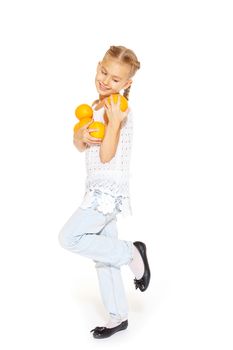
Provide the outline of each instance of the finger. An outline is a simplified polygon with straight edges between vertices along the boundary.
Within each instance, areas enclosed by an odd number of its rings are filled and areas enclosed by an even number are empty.
[[[101,141],[96,141],[94,142],[91,143],[97,145],[101,144]]]
[[[89,135],[89,137],[87,137],[87,140],[94,141],[99,141],[103,139],[93,137]]]
[[[94,140],[90,140],[90,142],[94,143],[98,143],[102,142],[102,139],[96,139]]]
[[[98,128],[94,129],[89,128],[88,131],[89,133],[95,131],[99,131],[99,129]]]
[[[79,128],[79,130],[83,130],[87,129],[89,125],[93,123],[93,120],[91,121]]]
[[[99,145],[102,143],[99,141],[94,141],[96,142],[92,141],[89,141],[88,144],[93,145]]]
[[[118,96],[117,103],[117,107],[120,107],[121,99],[120,93]]]
[[[107,99],[105,99],[104,102],[104,104],[106,108],[110,108],[111,105],[109,103]]]
[[[93,120],[91,120],[91,121],[85,124],[84,127],[87,128],[89,128],[87,127],[93,123]]]

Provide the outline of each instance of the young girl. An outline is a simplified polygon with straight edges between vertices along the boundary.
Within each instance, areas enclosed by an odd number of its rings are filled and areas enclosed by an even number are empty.
[[[150,271],[146,251],[146,245],[138,241],[134,242],[122,240],[118,240],[117,223],[117,215],[122,214],[123,216],[132,215],[129,190],[129,170],[132,141],[132,129],[133,116],[130,107],[123,113],[120,108],[120,97],[115,104],[111,95],[115,93],[120,93],[124,89],[124,96],[128,99],[129,92],[132,82],[132,78],[140,67],[140,63],[133,51],[123,46],[111,46],[104,55],[102,61],[98,63],[95,81],[96,88],[100,98],[92,103],[94,111],[93,119],[105,123],[105,134],[103,140],[94,138],[90,134],[94,129],[88,128],[91,123],[87,124],[74,133],[74,144],[80,152],[85,151],[86,155],[86,168],[87,172],[85,194],[81,204],[65,224],[59,234],[59,239],[61,246],[73,252],[92,259],[95,263],[98,276],[102,299],[109,317],[107,324],[102,327],[97,327],[92,330],[94,338],[106,338],[119,331],[128,328],[128,308],[120,271],[122,265],[129,265],[135,277],[134,279],[135,287],[145,292],[150,282]],[[110,102],[106,99],[110,96]]]

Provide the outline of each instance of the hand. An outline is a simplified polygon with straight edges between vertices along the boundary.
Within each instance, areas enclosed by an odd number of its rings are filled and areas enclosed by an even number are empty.
[[[110,97],[110,103],[106,100],[108,99],[104,99],[104,104],[105,110],[107,114],[108,119],[110,124],[118,125],[122,123],[123,120],[127,117],[129,110],[128,108],[125,112],[122,112],[120,108],[120,103],[121,99],[119,97],[116,104],[114,102],[112,94]]]
[[[102,141],[102,139],[93,137],[90,134],[90,132],[94,131],[98,131],[98,129],[96,128],[92,128],[88,129],[89,125],[93,123],[93,120],[91,121],[83,126],[84,127],[80,127],[76,133],[74,133],[74,143],[77,139],[77,142],[80,141],[90,146],[93,145],[100,145]]]

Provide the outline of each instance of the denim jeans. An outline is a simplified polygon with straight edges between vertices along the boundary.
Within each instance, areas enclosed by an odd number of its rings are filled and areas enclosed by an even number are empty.
[[[84,209],[79,207],[72,215],[63,227],[59,233],[59,241],[62,247],[72,252],[89,258],[94,261],[97,272],[102,300],[108,314],[117,321],[122,321],[128,318],[128,307],[121,274],[121,266],[129,264],[132,261],[133,245],[132,241],[118,240],[117,219],[117,215],[119,211],[116,207],[113,213],[107,214],[103,214],[96,209],[95,202],[92,207]]]

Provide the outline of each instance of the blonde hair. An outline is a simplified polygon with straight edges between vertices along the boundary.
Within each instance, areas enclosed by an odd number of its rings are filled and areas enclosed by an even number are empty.
[[[123,46],[110,46],[110,47],[105,54],[104,57],[109,56],[119,59],[119,61],[127,64],[131,66],[130,77],[130,78],[134,76],[137,70],[140,69],[140,63],[137,58],[136,54],[131,50]],[[124,89],[124,91],[123,96],[128,100],[131,84],[128,88]]]

